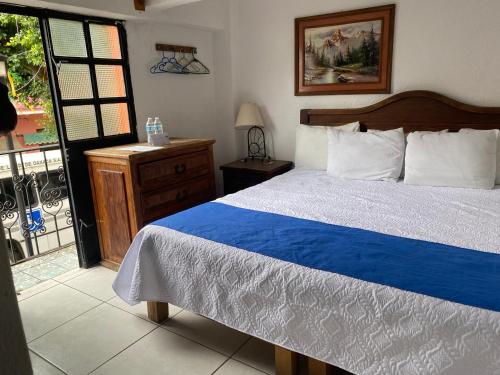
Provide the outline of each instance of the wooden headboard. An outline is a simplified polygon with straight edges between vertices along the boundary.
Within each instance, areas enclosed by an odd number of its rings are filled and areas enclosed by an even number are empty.
[[[301,109],[301,124],[310,125],[336,126],[360,120],[363,130],[370,129],[386,130],[403,127],[405,132],[428,130],[433,131],[448,129],[455,132],[463,128],[486,129],[500,129],[500,107],[482,107],[465,104],[439,94],[428,91],[407,91],[393,96],[367,107],[351,109]]]

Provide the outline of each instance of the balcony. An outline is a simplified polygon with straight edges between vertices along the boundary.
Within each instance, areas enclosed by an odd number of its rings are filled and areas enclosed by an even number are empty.
[[[8,245],[9,258],[15,274],[19,271],[36,267],[48,270],[45,275],[39,273],[31,278],[20,273],[16,279],[16,287],[18,291],[39,281],[53,277],[54,273],[66,271],[78,265],[74,244],[75,240],[67,188],[60,150],[58,145],[44,146],[0,152],[0,215]],[[62,258],[66,258],[66,268],[61,264],[53,263],[53,266],[37,267],[47,262],[50,258],[43,261],[37,258],[47,257],[50,253],[54,259],[59,254],[65,254],[65,257],[61,256],[58,262],[63,262]],[[28,282],[19,282],[25,278]]]

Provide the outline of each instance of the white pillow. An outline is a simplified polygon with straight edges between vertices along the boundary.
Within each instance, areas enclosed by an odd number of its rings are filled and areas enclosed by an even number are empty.
[[[433,133],[448,133],[449,131],[449,129],[444,129],[444,130],[433,132],[435,131],[415,131],[414,133],[424,134]],[[400,178],[403,179],[404,179],[405,169],[405,163],[403,162],[402,172]],[[407,137],[409,133],[405,135],[405,146],[406,148],[407,141]]]
[[[497,135],[497,149],[496,168],[496,185],[500,185],[500,132],[498,132]],[[464,133],[477,132],[477,131],[482,132],[486,130],[479,130],[467,128],[460,130],[460,133]]]
[[[429,133],[425,134],[411,133],[407,137],[408,142],[406,151],[405,166],[405,183],[416,185],[447,186],[454,187],[491,189],[494,185],[496,172],[496,160],[497,132],[493,131],[462,133]]]
[[[397,181],[401,173],[404,158],[405,148],[405,137],[403,128],[393,130],[350,133],[337,131],[334,129],[328,129],[328,164],[327,173],[333,176],[347,179],[370,180],[382,180]]]
[[[315,126],[299,125],[296,129],[295,167],[316,170],[326,170],[327,166],[328,145],[327,132],[328,127],[322,126]],[[360,128],[360,123],[358,122],[351,123],[333,128],[347,132],[358,132]]]

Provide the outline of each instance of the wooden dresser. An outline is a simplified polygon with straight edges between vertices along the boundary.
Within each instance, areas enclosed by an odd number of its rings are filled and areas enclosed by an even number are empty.
[[[213,149],[214,140],[190,139],[173,139],[170,145],[165,146],[158,150],[144,152],[138,151],[122,150],[126,145],[86,151],[92,189],[95,213],[99,236],[102,264],[110,268],[117,269],[137,232],[145,225],[157,219],[205,202],[215,199],[216,195],[214,178]],[[147,144],[136,144],[140,147]]]

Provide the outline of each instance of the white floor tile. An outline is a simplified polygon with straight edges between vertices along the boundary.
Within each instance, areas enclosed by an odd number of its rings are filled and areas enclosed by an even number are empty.
[[[85,312],[101,303],[100,301],[73,289],[63,285],[58,285],[24,300],[19,303],[25,334],[28,342],[42,335],[60,325]]]
[[[165,322],[163,326],[167,329],[195,341],[229,356],[233,354],[249,337],[249,336],[211,320],[184,310],[172,318]]]
[[[213,373],[227,358],[222,355],[184,338],[160,328],[159,328],[128,348],[110,361],[95,371],[92,375],[134,375],[138,374],[173,375],[208,375]]]
[[[30,349],[57,366],[70,375],[83,375],[89,373],[146,334],[157,327],[157,326],[107,304],[103,304],[78,317],[30,343]]]
[[[274,346],[271,344],[255,338],[253,338],[248,342],[235,354],[233,358],[255,368],[256,368],[266,373],[271,375],[275,373],[274,354]]]
[[[65,282],[65,284],[90,295],[101,300],[106,301],[114,297],[115,294],[112,288],[112,284],[116,276],[116,272],[101,266],[98,266],[90,271],[69,280]]]
[[[37,355],[30,351],[30,357],[33,370],[33,375],[64,375],[64,373]]]
[[[70,280],[71,279],[81,275],[92,270],[93,269],[76,268],[74,269],[54,278],[54,280],[62,283]]]
[[[263,375],[264,373],[258,370],[241,363],[233,360],[230,360],[222,366],[214,375]]]
[[[123,310],[133,314],[144,319],[149,320],[147,316],[147,302],[142,302],[139,304],[132,306],[129,305],[117,296],[108,301],[108,303]],[[183,310],[175,305],[169,304],[169,317],[171,318]]]
[[[21,301],[33,296],[34,295],[51,288],[60,285],[60,284],[52,280],[48,280],[44,282],[43,282],[25,290],[21,291],[17,296],[18,301]]]

